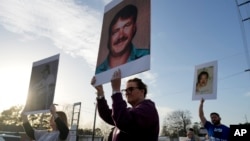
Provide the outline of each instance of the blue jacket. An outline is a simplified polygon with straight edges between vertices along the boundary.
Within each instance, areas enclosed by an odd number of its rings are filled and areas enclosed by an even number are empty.
[[[207,121],[206,121],[205,125],[203,126],[207,129],[208,133],[210,139],[215,139],[215,141],[219,139],[221,141],[229,141],[230,133],[230,128],[224,125],[221,125],[217,126],[212,124],[211,122]]]

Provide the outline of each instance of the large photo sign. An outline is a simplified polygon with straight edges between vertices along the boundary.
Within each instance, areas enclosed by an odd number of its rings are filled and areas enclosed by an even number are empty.
[[[97,61],[95,73],[96,79],[95,85],[99,85],[110,81],[115,70],[120,69],[122,73],[122,78],[142,72],[150,69],[150,0],[122,0],[115,0],[105,6],[101,37],[98,56]]]
[[[52,56],[39,61],[37,61],[33,63],[31,76],[28,94],[25,107],[26,114],[31,114],[49,112],[50,107],[53,102],[56,83],[59,59],[59,53],[58,55]]]
[[[214,61],[210,62],[195,66],[194,82],[193,89],[193,94],[192,99],[195,100],[200,100],[201,98],[208,99],[216,99],[217,97],[217,61]]]

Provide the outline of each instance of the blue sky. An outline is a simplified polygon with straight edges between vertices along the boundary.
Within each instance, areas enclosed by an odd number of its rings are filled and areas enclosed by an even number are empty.
[[[199,121],[198,114],[198,109],[199,101],[192,101],[192,96],[194,72],[194,66],[216,60],[218,61],[218,73],[217,100],[206,100],[204,108],[205,115],[209,120],[209,112],[219,112],[225,125],[243,123],[250,120],[250,73],[243,71],[250,67],[248,53],[244,44],[237,8],[234,0],[211,0],[207,1],[193,0],[151,0],[151,70],[135,75],[142,78],[149,85],[149,93],[148,97],[154,101],[159,111],[161,121],[163,121],[163,117],[173,110],[189,110],[193,116],[192,121],[195,122]],[[60,58],[55,97],[55,103],[59,103],[59,109],[68,104],[72,104],[76,102],[82,102],[82,106],[80,126],[84,128],[92,128],[94,114],[95,90],[90,84],[90,80],[94,74],[99,45],[104,7],[110,0],[76,0],[52,1],[46,0],[42,1],[24,0],[26,1],[12,0],[0,0],[0,82],[1,88],[0,93],[0,111],[14,105],[21,104],[25,104],[33,62],[52,56],[56,54],[60,53]],[[243,24],[248,50],[250,42],[250,23],[248,22]],[[111,104],[110,97],[111,94],[110,83],[106,83],[104,87],[109,104]],[[243,15],[250,15],[250,5],[240,9]],[[125,87],[125,83],[128,78],[124,78],[122,86]]]

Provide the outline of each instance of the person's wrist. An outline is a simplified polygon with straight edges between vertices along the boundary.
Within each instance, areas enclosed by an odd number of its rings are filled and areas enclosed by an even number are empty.
[[[27,116],[22,116],[22,120],[24,123],[28,122],[28,120]]]
[[[101,99],[104,98],[104,95],[99,95],[98,94],[97,99]]]
[[[54,120],[58,118],[58,114],[56,113],[53,114]]]
[[[112,95],[119,93],[121,93],[120,90],[113,90]]]
[[[97,96],[104,96],[104,92],[96,92]]]

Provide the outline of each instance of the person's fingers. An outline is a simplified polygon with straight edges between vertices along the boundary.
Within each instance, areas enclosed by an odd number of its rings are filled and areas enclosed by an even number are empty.
[[[117,71],[117,77],[120,78],[121,76],[121,72],[119,68]]]
[[[121,72],[119,68],[118,70],[114,71],[113,76],[111,82],[111,86],[114,92],[115,91],[120,91],[121,77]]]
[[[201,103],[205,103],[203,102],[205,101],[203,97],[201,99]]]
[[[57,104],[51,104],[50,109],[54,111],[55,109],[55,105]]]
[[[120,78],[121,76],[121,72],[119,68],[118,70],[116,70],[113,74],[112,79]]]
[[[116,75],[116,71],[114,71],[112,78],[113,81],[115,79],[117,74]]]

